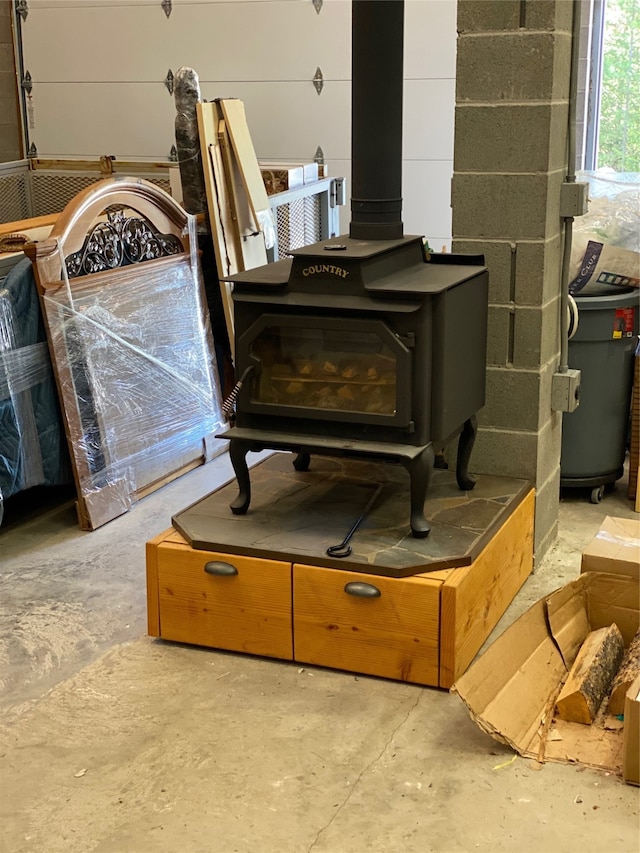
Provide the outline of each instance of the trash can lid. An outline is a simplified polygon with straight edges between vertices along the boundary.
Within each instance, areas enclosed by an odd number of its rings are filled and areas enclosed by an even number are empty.
[[[575,299],[586,299],[608,297],[614,298],[627,295],[636,292],[640,300],[640,292],[637,288],[625,286],[621,286],[606,284],[593,284],[587,289],[572,294]]]

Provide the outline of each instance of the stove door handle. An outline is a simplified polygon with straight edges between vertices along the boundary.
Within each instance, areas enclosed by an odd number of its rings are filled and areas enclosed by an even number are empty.
[[[205,564],[204,569],[205,573],[212,575],[228,577],[238,575],[238,571],[236,567],[228,563],[220,561],[212,561]]]
[[[376,598],[381,597],[381,591],[373,584],[361,582],[350,582],[345,585],[344,590],[347,594],[358,597],[367,598]]]

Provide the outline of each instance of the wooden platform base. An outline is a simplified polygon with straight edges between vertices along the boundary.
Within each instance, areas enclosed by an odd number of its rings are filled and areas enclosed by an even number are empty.
[[[382,576],[373,559],[370,574],[362,564],[336,568],[336,561],[307,560],[304,546],[298,559],[292,538],[269,551],[269,541],[277,538],[278,530],[264,530],[262,551],[253,538],[243,556],[242,524],[234,528],[235,542],[228,548],[195,547],[172,527],[147,544],[148,631],[151,637],[317,665],[448,689],[465,670],[533,568],[534,490],[514,489],[509,508],[483,539],[480,551],[458,568],[437,568],[404,577]],[[235,495],[235,483],[214,494]],[[397,544],[398,531],[388,529],[389,544]],[[447,564],[441,552],[436,564]],[[464,528],[464,514],[457,522]]]

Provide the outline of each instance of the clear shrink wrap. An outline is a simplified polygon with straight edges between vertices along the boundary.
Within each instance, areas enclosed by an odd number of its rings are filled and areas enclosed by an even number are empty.
[[[40,485],[55,485],[70,482],[71,474],[50,357],[40,316],[37,294],[29,260],[25,259],[13,268],[0,288],[0,522],[3,515],[4,500],[19,492]]]
[[[149,251],[149,260],[106,268],[102,260],[92,272],[91,244],[87,245],[83,262],[88,273],[70,279],[67,273],[69,258],[62,262],[61,286],[45,285],[42,298],[78,489],[85,507],[79,507],[80,525],[92,529],[128,510],[135,500],[223,449],[213,436],[224,420],[209,317],[205,304],[195,228],[195,216],[188,219],[191,251],[154,257],[155,249]]]
[[[633,173],[616,173],[610,170],[601,171],[580,173],[577,179],[589,181],[589,208],[586,214],[574,219],[570,277],[570,291],[573,296],[602,295],[614,292],[615,288],[640,287],[640,175]]]

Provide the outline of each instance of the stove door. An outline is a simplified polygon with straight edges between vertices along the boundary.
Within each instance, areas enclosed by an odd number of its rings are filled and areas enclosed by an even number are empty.
[[[306,316],[262,315],[237,342],[237,371],[240,376],[250,364],[255,369],[244,384],[238,404],[243,411],[295,418],[305,418],[407,427],[411,419],[411,377],[412,367],[411,340],[399,338],[383,320]]]

